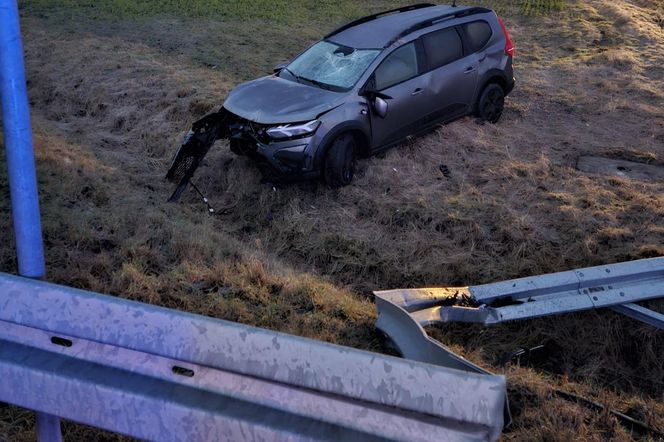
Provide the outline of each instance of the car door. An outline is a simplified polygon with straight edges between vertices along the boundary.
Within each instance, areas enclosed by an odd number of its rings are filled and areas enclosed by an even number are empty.
[[[425,105],[431,97],[427,88],[426,79],[422,77],[422,60],[415,42],[410,42],[396,49],[383,60],[372,76],[373,88],[388,97],[388,109],[384,118],[380,118],[372,112],[371,124],[372,136],[372,148],[378,149],[399,140],[412,132],[426,117],[429,112]]]
[[[432,109],[428,119],[431,122],[446,121],[468,113],[472,110],[474,103],[472,103],[477,85],[479,61],[478,56],[474,53],[464,55],[464,49],[462,39],[457,26],[432,32],[421,37],[430,75],[426,78],[431,82],[427,87],[431,89]]]

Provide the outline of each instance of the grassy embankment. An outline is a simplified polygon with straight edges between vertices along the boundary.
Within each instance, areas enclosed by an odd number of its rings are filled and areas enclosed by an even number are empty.
[[[370,290],[403,286],[466,285],[664,254],[664,185],[582,174],[573,168],[580,153],[611,156],[664,164],[664,42],[662,6],[648,1],[537,2],[533,1],[490,2],[504,17],[517,44],[516,68],[518,84],[500,124],[480,126],[468,117],[365,162],[355,185],[337,191],[295,185],[272,190],[246,160],[233,158],[221,142],[198,173],[198,181],[220,213],[209,218],[193,192],[175,206],[163,202],[171,187],[161,180],[172,153],[193,120],[218,107],[227,91],[239,82],[262,75],[340,23],[371,11],[397,6],[395,1],[373,1],[365,6],[346,0],[338,2],[99,2],[26,0],[21,3],[37,155],[49,280],[88,289],[376,351],[386,351],[384,341],[374,330],[375,313]],[[516,421],[505,437],[521,440],[630,439],[626,431],[610,417],[549,396],[551,387],[576,390],[664,429],[662,334],[607,311],[515,323],[489,329],[456,325],[433,331],[447,344],[474,361],[508,376]],[[0,439],[30,440],[33,415],[6,406],[0,410]],[[500,365],[501,357],[516,347],[551,342],[548,357],[532,366]],[[0,198],[1,271],[15,272],[7,195]],[[68,440],[101,436],[83,427],[66,424]],[[438,171],[442,163],[452,171],[448,179]],[[4,166],[0,168],[0,186],[6,187]]]

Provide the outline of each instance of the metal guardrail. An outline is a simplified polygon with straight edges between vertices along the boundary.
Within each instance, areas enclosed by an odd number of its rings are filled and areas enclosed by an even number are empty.
[[[660,257],[549,274],[469,287],[461,287],[410,289],[375,292],[381,316],[386,315],[396,319],[393,309],[401,309],[406,315],[400,315],[401,326],[388,323],[388,334],[404,332],[393,327],[399,327],[410,330],[414,327],[408,321],[415,321],[420,326],[449,322],[472,322],[490,325],[502,322],[607,307],[636,319],[641,320],[659,328],[664,328],[664,322],[661,314],[632,303],[664,297],[664,257]],[[386,322],[379,318],[379,327]]]
[[[0,273],[0,401],[6,402],[130,436],[152,440],[391,440],[497,440],[503,427],[502,409],[506,399],[505,377],[471,373],[338,346],[242,325]]]
[[[391,290],[374,292],[379,317],[376,326],[390,337],[402,355],[409,359],[472,372],[489,374],[489,372],[456,354],[440,342],[428,336],[424,327],[447,322],[474,322],[489,325],[505,321],[538,317],[605,307],[664,330],[664,315],[638,305],[632,302],[664,297],[664,257],[588,268],[469,287],[453,287]],[[504,421],[509,424],[510,412],[506,401],[504,411]]]
[[[636,304],[628,303],[630,304],[617,305],[610,307],[614,311],[657,328],[664,330],[664,314],[659,313]]]

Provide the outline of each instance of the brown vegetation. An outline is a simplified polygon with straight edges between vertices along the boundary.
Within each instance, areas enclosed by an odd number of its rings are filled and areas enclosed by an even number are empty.
[[[657,0],[576,1],[537,13],[537,1],[498,4],[517,45],[515,68],[518,83],[499,125],[479,125],[469,117],[364,162],[355,184],[337,191],[310,184],[275,188],[261,183],[258,171],[246,160],[236,158],[219,142],[197,174],[197,182],[219,213],[210,217],[193,191],[175,206],[163,203],[171,188],[162,179],[173,151],[193,120],[218,107],[233,84],[262,74],[334,26],[324,19],[293,31],[290,24],[260,22],[264,32],[233,19],[151,17],[87,19],[83,12],[34,10],[24,1],[23,21],[49,281],[376,351],[389,351],[383,338],[374,330],[375,311],[370,294],[373,289],[445,285],[470,285],[591,265],[664,255],[664,183],[585,174],[573,168],[579,155],[596,155],[662,165],[664,156],[664,8]],[[631,414],[664,432],[664,337],[660,332],[605,310],[502,325],[490,329],[455,324],[431,332],[471,360],[508,377],[515,420],[504,439],[525,440],[630,440],[633,436],[612,417],[551,396],[554,387],[576,392]],[[0,409],[0,440],[32,440],[32,414],[2,405]],[[545,342],[556,348],[542,364],[502,366],[501,359],[512,350]],[[0,194],[0,244],[12,244],[8,197]],[[66,424],[67,439],[116,437]],[[15,272],[13,247],[0,248],[0,271]],[[371,8],[384,9],[396,2],[374,1]],[[0,169],[0,188],[7,188],[4,164]],[[661,311],[663,302],[650,303]]]

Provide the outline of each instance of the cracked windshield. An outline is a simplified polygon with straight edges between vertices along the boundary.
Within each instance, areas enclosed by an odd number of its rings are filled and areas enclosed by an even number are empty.
[[[381,50],[371,49],[356,49],[327,42],[321,41],[310,48],[283,70],[298,81],[310,82],[322,87],[330,89],[344,90],[352,88]]]

